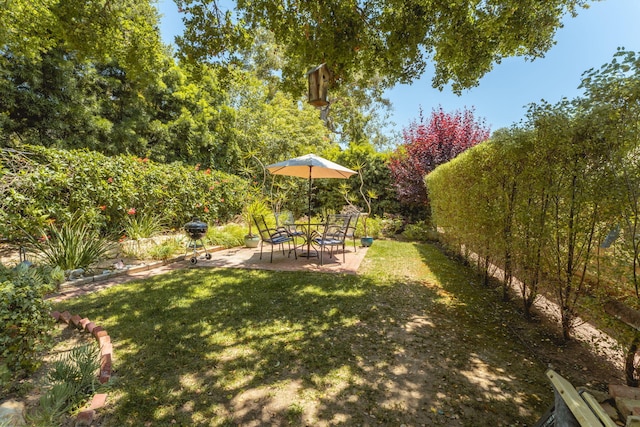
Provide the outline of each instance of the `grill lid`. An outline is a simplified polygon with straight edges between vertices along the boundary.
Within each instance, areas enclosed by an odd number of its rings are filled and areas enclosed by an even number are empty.
[[[194,217],[192,220],[184,225],[184,228],[187,232],[192,233],[205,233],[208,229],[208,224],[199,220],[200,219]]]

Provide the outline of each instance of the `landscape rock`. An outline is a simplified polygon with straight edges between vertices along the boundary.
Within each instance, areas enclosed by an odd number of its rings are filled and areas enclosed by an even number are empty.
[[[91,425],[92,424],[95,417],[95,411],[91,409],[87,410],[85,410],[80,412],[77,417],[76,420],[75,426],[78,427],[87,427]]]
[[[0,404],[0,425],[22,426],[26,425],[23,414],[25,408],[24,403],[16,400],[8,400]]]

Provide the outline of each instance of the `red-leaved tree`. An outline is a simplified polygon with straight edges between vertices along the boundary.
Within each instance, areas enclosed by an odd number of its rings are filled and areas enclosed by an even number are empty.
[[[411,209],[422,211],[428,209],[428,198],[424,177],[439,165],[451,160],[467,149],[489,138],[490,130],[485,125],[483,120],[476,120],[472,110],[457,111],[453,113],[445,113],[440,106],[438,110],[434,109],[428,121],[425,121],[421,110],[419,122],[413,121],[403,132],[404,143],[396,149],[389,163],[394,183],[400,202]]]

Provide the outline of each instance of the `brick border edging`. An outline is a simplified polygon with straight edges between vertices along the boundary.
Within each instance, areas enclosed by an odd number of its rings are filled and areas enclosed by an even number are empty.
[[[52,311],[51,316],[59,323],[64,323],[77,329],[88,332],[95,338],[100,348],[100,367],[98,379],[101,384],[105,384],[111,379],[113,362],[113,348],[111,343],[111,339],[106,330],[92,322],[87,318],[82,318],[78,315],[71,315],[67,310],[61,313],[57,311]],[[76,426],[89,426],[93,421],[95,417],[95,410],[105,406],[107,397],[107,393],[94,394],[88,407],[80,412],[77,417]]]

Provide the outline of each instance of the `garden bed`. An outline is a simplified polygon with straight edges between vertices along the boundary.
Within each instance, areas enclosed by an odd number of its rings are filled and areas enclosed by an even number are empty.
[[[78,329],[64,323],[57,323],[52,335],[54,336],[54,346],[42,359],[42,364],[38,370],[22,382],[21,388],[25,394],[16,400],[24,405],[25,414],[32,414],[39,407],[39,400],[43,394],[47,386],[47,375],[52,369],[55,362],[65,353],[69,352],[74,348],[95,342],[94,338],[91,334],[85,333]],[[60,427],[72,427],[76,426],[76,417],[71,414],[67,414],[61,419]],[[98,424],[91,424],[94,426],[100,425]]]
[[[118,242],[116,249],[108,252],[105,257],[87,269],[79,269],[72,271],[67,275],[68,283],[79,284],[106,279],[113,276],[150,268],[183,259],[186,248],[186,236],[182,233],[173,233],[148,238],[133,240],[128,239]],[[37,263],[37,259],[31,253],[21,254],[21,246],[18,244],[5,242],[0,244],[0,263],[10,267],[25,259]],[[150,256],[152,249],[172,240],[179,241],[182,249],[167,253],[163,260]]]

